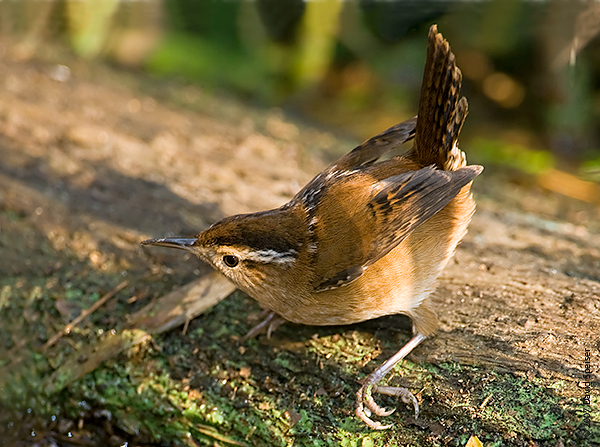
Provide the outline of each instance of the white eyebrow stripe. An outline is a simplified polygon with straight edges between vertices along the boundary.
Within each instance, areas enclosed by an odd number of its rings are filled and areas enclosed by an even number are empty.
[[[284,252],[278,252],[274,250],[268,249],[270,250],[258,250],[254,251],[250,250],[243,250],[243,256],[244,258],[252,261],[264,263],[271,263],[288,264],[292,263],[296,261],[296,257],[297,251],[292,249],[288,251]]]

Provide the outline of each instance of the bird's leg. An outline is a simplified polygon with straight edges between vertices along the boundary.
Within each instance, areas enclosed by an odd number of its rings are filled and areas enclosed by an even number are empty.
[[[275,317],[271,320],[269,325],[267,329],[267,338],[270,339],[273,332],[278,329],[278,327],[287,322],[285,321],[288,321],[283,318],[276,314],[275,313]]]
[[[415,420],[418,416],[419,412],[419,406],[417,400],[407,388],[380,386],[378,384],[397,363],[403,359],[427,337],[418,333],[410,340],[395,354],[370,375],[367,378],[357,393],[357,403],[356,414],[370,427],[374,429],[383,430],[391,427],[393,425],[383,425],[377,421],[373,421],[365,411],[365,407],[378,416],[387,416],[393,413],[396,409],[386,410],[378,405],[374,400],[372,396],[372,392],[378,392],[384,394],[401,397],[404,403],[413,403],[415,413]]]
[[[266,329],[267,331],[267,338],[270,338],[273,331],[274,331],[282,324],[287,321],[281,317],[273,311],[267,310],[265,312],[267,314],[263,321],[262,321],[252,328],[241,340],[242,343],[248,340],[257,336],[261,333]]]

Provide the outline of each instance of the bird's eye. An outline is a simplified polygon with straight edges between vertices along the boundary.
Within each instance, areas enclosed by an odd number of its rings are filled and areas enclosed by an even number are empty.
[[[231,268],[235,267],[239,264],[239,260],[238,257],[231,255],[227,255],[223,256],[223,261],[225,265]]]

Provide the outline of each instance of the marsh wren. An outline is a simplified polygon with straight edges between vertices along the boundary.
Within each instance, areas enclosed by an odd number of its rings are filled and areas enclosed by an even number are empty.
[[[238,287],[284,320],[309,325],[338,325],[355,323],[391,314],[404,314],[412,318],[414,335],[406,345],[367,378],[358,392],[356,414],[372,428],[383,429],[389,427],[371,419],[371,414],[386,416],[392,413],[379,406],[371,395],[373,391],[401,397],[405,402],[413,404],[417,418],[419,409],[416,399],[407,389],[379,385],[386,374],[414,348],[437,329],[437,318],[428,298],[439,275],[453,254],[457,245],[465,235],[475,207],[470,190],[472,180],[483,171],[481,166],[467,166],[465,155],[457,146],[458,136],[467,114],[467,100],[459,95],[462,77],[448,44],[434,26],[430,27],[427,55],[417,117],[397,125],[370,139],[341,158],[315,177],[289,202],[277,209],[225,218],[193,238],[164,238],[145,241],[143,245],[155,245],[183,249],[195,254],[225,275]],[[414,138],[414,145],[406,154],[377,162],[383,154]]]

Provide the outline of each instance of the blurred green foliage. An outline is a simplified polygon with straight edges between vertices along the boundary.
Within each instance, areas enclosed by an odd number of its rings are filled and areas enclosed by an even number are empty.
[[[264,65],[258,64],[247,54],[240,50],[227,48],[223,43],[215,44],[193,34],[177,33],[169,33],[162,41],[146,62],[147,69],[154,73],[165,75],[176,75],[212,86],[223,86],[225,72],[227,87],[236,90],[238,94],[255,96],[261,92],[261,84],[265,82],[266,70]],[[228,57],[221,57],[225,51]]]
[[[476,137],[471,142],[471,147],[477,154],[477,162],[485,165],[489,163],[498,163],[531,174],[539,174],[553,167],[555,163],[554,157],[546,151],[536,150],[517,144],[508,144],[495,139],[487,139],[484,137]]]

